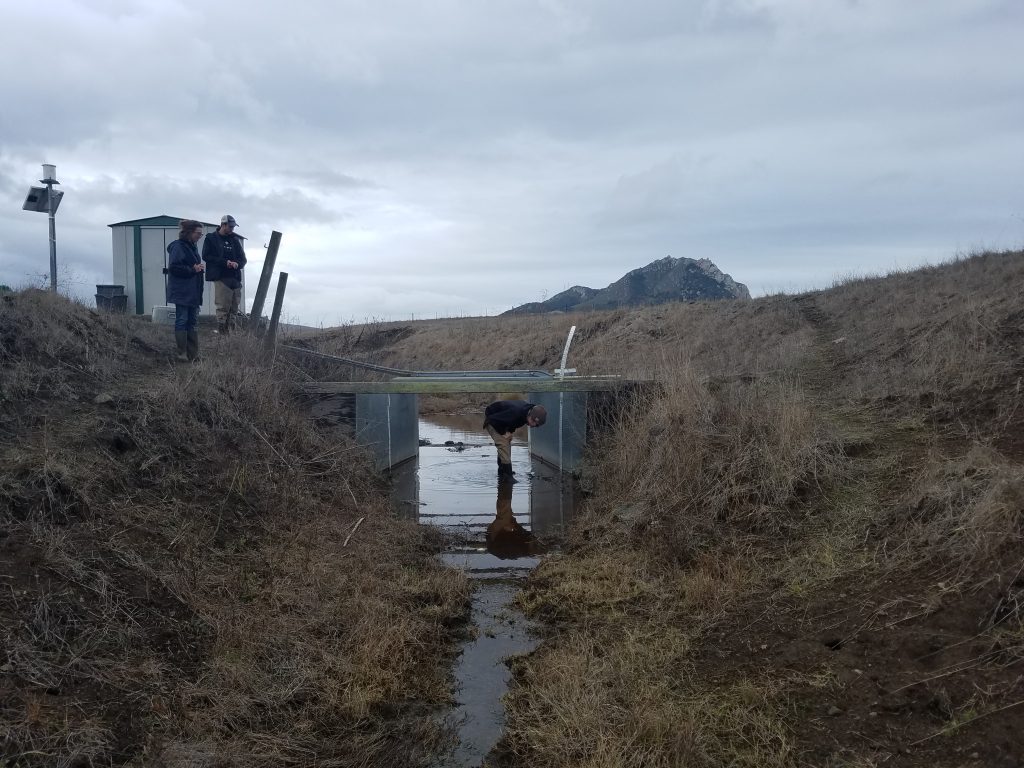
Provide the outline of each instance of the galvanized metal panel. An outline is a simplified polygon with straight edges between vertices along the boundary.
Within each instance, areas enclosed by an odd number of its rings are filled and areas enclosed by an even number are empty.
[[[570,475],[557,473],[549,466],[534,456],[532,462],[533,479],[530,486],[530,527],[534,535],[543,538],[556,538],[564,535],[573,511],[575,489]]]
[[[370,447],[375,457],[375,465],[378,470],[384,470],[416,456],[418,452],[418,407],[416,394],[357,394],[356,399],[356,441]]]
[[[542,427],[530,429],[530,453],[565,472],[575,471],[581,463],[587,435],[587,412],[588,392],[544,392],[529,392],[525,398],[534,404],[544,406],[548,413],[546,424]]]

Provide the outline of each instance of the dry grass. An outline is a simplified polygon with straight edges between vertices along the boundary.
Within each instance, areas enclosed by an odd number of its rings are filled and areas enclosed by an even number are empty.
[[[699,359],[703,368],[718,374],[755,373],[779,370],[808,350],[814,334],[802,321],[798,309],[784,297],[755,302],[707,304],[674,304],[628,310],[556,315],[502,317],[396,323],[365,332],[359,345],[352,340],[360,337],[359,330],[332,331],[303,341],[321,351],[409,369],[552,369],[558,366],[570,326],[577,325],[569,362],[581,375],[620,373],[642,378],[676,365]],[[723,328],[735,328],[739,333],[726,344],[720,344]],[[392,339],[385,347],[380,340]]]
[[[971,563],[988,561],[1009,549],[1014,550],[1024,538],[1024,468],[989,447],[974,445],[964,456],[951,459],[931,455],[902,503],[894,510],[893,517],[899,533],[919,551],[943,550],[958,561]]]
[[[830,483],[838,470],[837,445],[826,426],[817,420],[807,397],[789,383],[774,381],[725,385],[712,393],[690,367],[676,369],[666,376],[663,390],[624,406],[621,426],[613,432],[599,458],[592,464],[597,513],[630,504],[636,511],[633,534],[646,536],[649,546],[673,562],[685,563],[726,537],[781,536],[809,514],[799,501]]]
[[[0,612],[4,629],[0,708],[3,753],[27,765],[136,764],[237,766],[419,764],[447,737],[430,718],[428,708],[450,699],[447,666],[454,624],[464,615],[467,587],[463,576],[431,564],[434,545],[417,528],[395,521],[361,451],[351,444],[327,441],[288,402],[281,375],[251,361],[259,358],[243,339],[219,348],[208,343],[203,364],[177,367],[169,362],[169,331],[122,318],[106,318],[45,294],[28,293],[3,298],[3,446],[0,455]],[[358,516],[367,518],[348,547],[342,546]],[[91,402],[100,392],[114,395],[110,403]]]
[[[737,303],[685,304],[586,314],[353,326],[303,341],[317,348],[405,368],[554,368],[570,324],[579,326],[569,364],[586,374],[617,372],[656,377],[660,385],[621,403],[612,430],[591,445],[584,481],[591,492],[564,553],[538,568],[520,603],[546,626],[547,641],[517,668],[508,706],[507,764],[543,766],[952,765],[974,750],[989,765],[1021,745],[1012,704],[1021,697],[1021,592],[1024,324],[1022,254],[1005,252],[878,279],[850,281],[828,291]],[[279,386],[239,361],[145,376],[108,411],[90,402],[121,370],[54,327],[52,349],[3,336],[7,359],[53,359],[3,378],[5,445],[3,486],[13,545],[0,543],[0,561],[34,575],[0,603],[9,632],[16,686],[1,682],[2,714],[21,748],[141,762],[156,754],[176,764],[412,764],[440,738],[409,701],[438,702],[448,695],[436,656],[465,597],[464,582],[427,564],[424,535],[389,520],[359,452],[325,442],[284,408]],[[109,337],[107,356],[145,355],[145,345],[106,325],[86,337]],[[354,551],[338,549],[356,515],[367,516]],[[73,429],[48,420],[54,412],[71,413]],[[350,375],[325,364],[314,375]],[[153,371],[169,366],[150,354]]]
[[[991,439],[993,429],[1004,430],[1021,421],[1019,381],[1024,372],[1021,350],[1024,343],[1024,309],[1020,304],[1019,287],[1024,277],[1024,255],[1020,252],[985,253],[936,267],[874,279],[851,281],[821,294],[818,306],[832,318],[833,327],[845,341],[837,346],[845,359],[856,362],[845,372],[843,386],[850,397],[910,400],[947,419],[958,421],[960,429],[967,429],[971,438]]]
[[[690,647],[767,577],[770,559],[808,534],[809,521],[824,514],[820,502],[843,475],[839,444],[805,393],[785,379],[710,385],[691,363],[660,370],[663,387],[637,395],[635,401],[623,405],[620,423],[596,452],[587,473],[594,497],[574,530],[570,554],[541,565],[521,603],[529,613],[559,628],[554,640],[526,662],[509,701],[508,747],[520,765],[638,766],[786,766],[795,759],[794,740],[786,722],[786,675],[709,679]]]
[[[1013,718],[1014,678],[1019,680],[1018,603],[1010,597],[1021,557],[1024,409],[1020,409],[1024,338],[1024,257],[1016,253],[987,254],[913,272],[847,282],[827,291],[737,303],[685,304],[597,313],[394,324],[395,343],[372,350],[377,359],[412,368],[555,368],[570,324],[579,326],[569,363],[585,374],[620,372],[657,378],[662,386],[623,404],[618,426],[591,447],[584,481],[591,494],[571,533],[570,549],[539,568],[520,603],[548,627],[549,640],[520,666],[508,705],[508,763],[518,765],[871,765],[889,762],[900,738],[910,742],[936,731],[926,714],[868,718],[879,689],[860,687],[864,666],[874,663],[873,679],[897,689],[913,674],[927,679],[928,652],[916,650],[922,636],[948,638],[951,672],[909,712],[926,712],[930,695],[949,713],[969,707],[976,683],[996,692],[984,719],[953,730],[965,754],[979,748],[989,760],[1001,760],[992,745],[1009,736],[997,730]],[[899,765],[948,765],[949,746],[926,741]],[[997,643],[1015,661],[967,663],[978,643]],[[822,719],[833,696],[862,719]],[[855,639],[861,644],[856,654],[832,651]],[[972,728],[998,729],[972,743]],[[1001,589],[997,610],[982,603]],[[871,738],[854,736],[876,722]]]
[[[701,670],[692,664],[686,632],[667,624],[623,630],[617,637],[596,639],[579,632],[555,642],[538,655],[517,663],[517,686],[507,700],[514,717],[508,729],[505,746],[517,763],[538,766],[585,766],[589,768],[703,766],[731,765],[764,768],[788,765],[794,748],[774,686],[761,681],[739,680],[721,686],[709,701]]]

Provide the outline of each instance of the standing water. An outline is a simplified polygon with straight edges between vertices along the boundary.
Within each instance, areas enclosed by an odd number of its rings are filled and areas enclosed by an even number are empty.
[[[496,450],[481,426],[482,416],[439,416],[419,421],[420,448],[418,457],[393,471],[394,495],[403,515],[443,529],[448,543],[441,557],[447,564],[464,569],[472,581],[471,639],[463,645],[455,667],[456,705],[451,713],[460,740],[443,765],[453,768],[477,768],[499,740],[505,720],[501,701],[511,676],[504,659],[531,651],[536,643],[530,636],[525,618],[511,603],[525,576],[538,564],[540,555],[558,543],[572,512],[573,492],[571,478],[529,455],[525,428],[518,431],[512,445],[512,460],[516,483],[498,482]]]

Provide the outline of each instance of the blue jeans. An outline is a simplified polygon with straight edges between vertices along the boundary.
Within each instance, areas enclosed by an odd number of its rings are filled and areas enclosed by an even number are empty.
[[[197,330],[198,324],[198,319],[200,307],[195,306],[175,304],[175,331],[193,331]]]

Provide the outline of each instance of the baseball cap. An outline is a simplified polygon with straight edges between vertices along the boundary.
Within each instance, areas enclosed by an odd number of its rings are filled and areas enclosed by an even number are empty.
[[[237,223],[234,217],[230,215],[223,215],[220,222],[222,225],[226,224],[232,226],[237,226]]]

